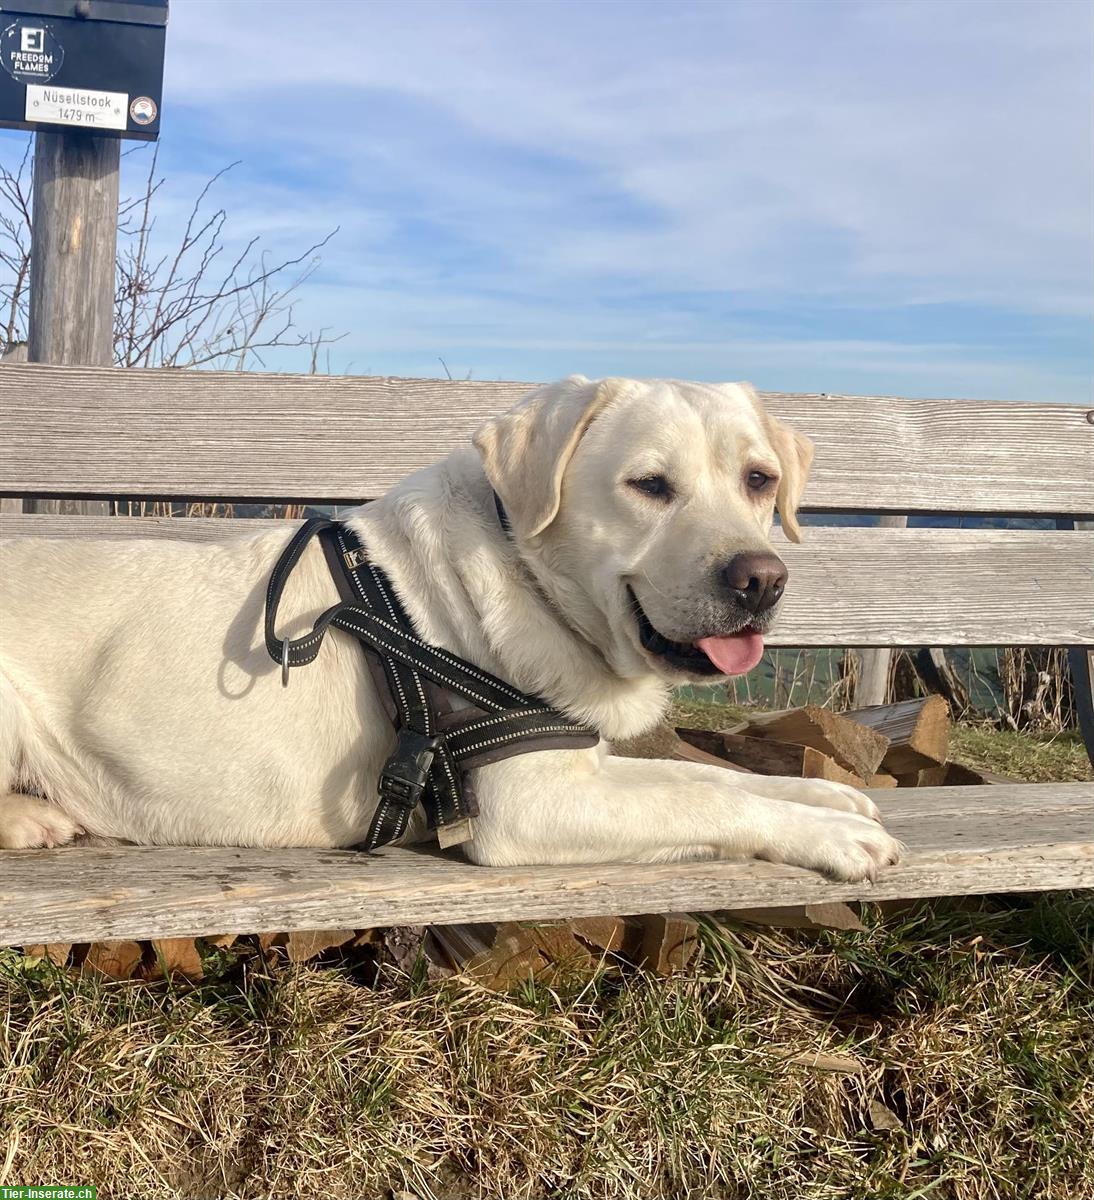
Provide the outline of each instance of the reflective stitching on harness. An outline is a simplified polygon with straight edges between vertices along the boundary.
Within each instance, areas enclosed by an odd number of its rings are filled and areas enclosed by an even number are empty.
[[[470,724],[461,726],[450,735],[454,738],[460,738],[486,727],[492,726],[509,720],[546,714],[552,711],[549,707],[540,707],[517,710],[508,710],[483,719]]]
[[[402,682],[398,674],[396,660],[389,658],[384,658],[391,668],[389,678],[397,691],[401,709],[406,712],[409,708]],[[349,571],[350,577],[354,588],[363,601],[368,605],[368,600],[355,571]],[[340,550],[344,557],[349,551],[343,533],[339,532],[337,536]],[[376,578],[375,570],[370,562],[369,566],[374,578]],[[382,588],[377,579],[377,584],[382,593]],[[391,612],[392,617],[394,620],[395,614]],[[390,604],[386,607],[391,611]]]
[[[390,653],[396,653],[395,648],[382,641],[374,632],[352,622],[345,617],[338,617],[337,622],[340,626],[354,629],[368,637],[377,647]],[[497,702],[471,692],[470,689],[466,689],[468,696],[486,708],[503,711]],[[374,618],[395,632],[402,632],[395,628],[390,626],[379,618]],[[408,639],[414,641],[419,645],[424,645],[415,639]]]
[[[574,733],[574,727],[569,725],[541,726],[530,730],[523,730],[519,733],[487,740],[461,749],[462,754],[469,755],[479,750],[518,740],[527,737],[551,733]]]

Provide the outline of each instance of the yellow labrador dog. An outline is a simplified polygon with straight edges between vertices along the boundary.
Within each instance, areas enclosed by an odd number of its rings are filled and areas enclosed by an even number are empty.
[[[399,593],[421,636],[535,694],[611,739],[634,736],[659,721],[674,685],[741,674],[757,664],[787,576],[767,541],[776,505],[788,536],[799,537],[795,513],[813,452],[808,440],[767,415],[749,385],[573,378],[535,390],[461,449],[346,518]],[[364,839],[376,803],[378,775],[395,738],[357,644],[336,632],[286,690],[263,644],[262,609],[268,577],[289,536],[275,530],[212,545],[167,541],[10,541],[0,556],[0,848],[54,846],[83,833],[147,844],[350,847]],[[610,758],[603,743],[597,749],[535,751],[478,769],[471,780],[481,808],[465,853],[485,866],[752,856],[812,868],[844,881],[871,878],[900,854],[869,799],[850,787],[825,781],[762,777],[688,763]],[[291,578],[279,630],[297,637],[338,597],[320,549],[312,542]],[[512,529],[501,528],[492,488],[504,503]],[[425,836],[419,819],[407,837]]]

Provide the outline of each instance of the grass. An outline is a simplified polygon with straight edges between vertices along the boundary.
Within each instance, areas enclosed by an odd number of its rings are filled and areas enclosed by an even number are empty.
[[[970,767],[977,767],[1024,781],[1077,781],[1094,779],[1094,774],[1080,735],[1071,731],[1053,734],[1032,734],[998,730],[988,725],[962,724],[954,728],[951,745],[951,755],[957,760]]]
[[[103,1200],[261,1200],[285,1197],[559,1200],[745,1200],[1081,1200],[1094,1191],[1094,894],[917,903],[895,912],[864,906],[865,932],[764,930],[706,920],[701,957],[687,972],[667,980],[612,966],[553,987],[532,982],[505,996],[462,980],[428,984],[413,975],[362,987],[352,956],[298,969],[264,957],[254,945],[233,953],[210,951],[203,982],[113,982],[58,970],[42,960],[0,948],[0,1184],[95,1183]],[[1073,739],[1036,740],[963,727],[954,738],[961,760],[1020,777],[1082,777]],[[678,721],[711,717],[682,707]]]
[[[620,1198],[697,1196],[806,1200],[835,1198],[1072,1199],[1094,1194],[1094,1087],[1090,1074],[1094,1026],[1094,900],[1077,895],[1023,902],[925,906],[886,921],[868,912],[866,933],[762,932],[710,923],[700,965],[670,981],[603,970],[564,989],[530,985],[505,997],[466,983],[424,984],[401,978],[367,989],[338,967],[284,968],[243,957],[201,985],[113,983],[64,973],[12,951],[0,951],[0,1131],[0,1183],[59,1181],[97,1183],[102,1197],[390,1197]]]

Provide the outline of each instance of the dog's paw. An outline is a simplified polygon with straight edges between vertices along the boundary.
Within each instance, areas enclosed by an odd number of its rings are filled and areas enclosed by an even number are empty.
[[[877,806],[868,796],[847,784],[817,779],[803,779],[795,781],[795,786],[786,794],[786,799],[795,803],[856,814],[880,823],[881,815]]]
[[[899,863],[904,848],[883,829],[875,819],[854,813],[825,809],[803,815],[770,849],[759,856],[765,859],[795,865],[818,871],[836,881],[847,882],[875,881],[883,868]]]
[[[12,850],[19,849],[51,848],[69,843],[83,831],[80,826],[54,805],[39,797],[20,794],[10,794],[0,798],[0,849]]]

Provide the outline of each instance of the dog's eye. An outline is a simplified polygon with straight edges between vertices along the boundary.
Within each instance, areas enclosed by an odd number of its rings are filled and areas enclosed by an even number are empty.
[[[671,499],[674,493],[671,484],[663,475],[654,474],[643,477],[629,480],[629,486],[651,496],[663,499]]]
[[[753,470],[748,473],[746,481],[749,488],[755,491],[761,491],[767,488],[769,484],[773,481],[773,477],[765,472],[760,470]]]

